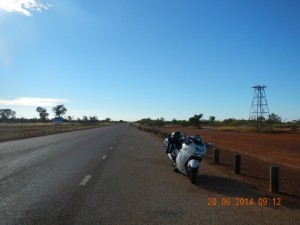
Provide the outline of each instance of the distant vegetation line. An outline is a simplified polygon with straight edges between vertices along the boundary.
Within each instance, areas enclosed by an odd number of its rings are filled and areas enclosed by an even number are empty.
[[[230,118],[222,120],[217,120],[215,116],[210,116],[209,119],[203,119],[203,113],[199,114],[192,116],[187,120],[180,120],[174,119],[170,121],[166,121],[163,117],[155,119],[147,118],[141,119],[136,122],[142,125],[147,126],[192,126],[196,128],[200,128],[206,126],[222,127],[229,130],[235,129],[239,129],[241,131],[265,130],[268,131],[287,131],[285,130],[293,131],[297,131],[300,126],[300,119],[291,121],[282,120],[282,118],[275,113],[271,113],[268,118],[259,118],[259,120],[250,120]],[[41,107],[37,107],[36,111],[39,117],[40,118],[33,118],[29,119],[25,118],[16,118],[16,112],[10,109],[0,109],[0,123],[53,123],[56,117],[62,118],[62,122],[74,123],[81,124],[99,124],[107,122],[126,122],[122,120],[117,121],[113,121],[108,117],[104,119],[99,120],[97,116],[87,116],[85,115],[80,118],[75,119],[74,116],[65,116],[68,110],[64,105],[58,105],[52,108],[55,117],[49,120],[49,114],[45,108]]]
[[[136,121],[139,125],[146,126],[156,126],[160,127],[165,126],[178,127],[179,126],[187,127],[193,127],[201,129],[201,128],[209,126],[219,130],[230,131],[250,132],[254,131],[279,132],[291,131],[293,132],[297,131],[300,126],[300,120],[295,120],[291,122],[282,121],[278,115],[271,113],[268,119],[264,119],[263,123],[253,120],[237,119],[233,118],[225,119],[221,121],[216,119],[214,116],[210,116],[208,120],[202,119],[203,114],[195,115],[187,120],[178,120],[174,119],[171,121],[165,121],[163,117],[156,119],[146,118]]]
[[[10,109],[0,109],[0,123],[41,123],[39,122],[46,123],[50,123],[54,122],[55,118],[56,117],[60,117],[62,118],[62,122],[70,122],[74,123],[74,122],[82,124],[94,124],[108,122],[125,122],[122,120],[116,121],[112,121],[111,118],[107,117],[105,119],[99,120],[97,116],[87,116],[85,115],[81,118],[79,118],[75,119],[74,116],[69,116],[71,115],[65,116],[65,115],[68,110],[67,109],[64,105],[58,105],[54,107],[53,106],[52,110],[55,115],[55,117],[50,119],[46,108],[40,107],[36,107],[36,111],[38,114],[39,118],[32,118],[28,119],[23,117],[19,118],[16,117],[16,112]]]

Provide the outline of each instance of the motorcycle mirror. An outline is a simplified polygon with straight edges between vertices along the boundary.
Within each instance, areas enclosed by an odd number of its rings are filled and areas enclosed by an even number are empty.
[[[209,142],[210,143],[206,143],[206,147],[210,148],[214,145],[213,144]]]

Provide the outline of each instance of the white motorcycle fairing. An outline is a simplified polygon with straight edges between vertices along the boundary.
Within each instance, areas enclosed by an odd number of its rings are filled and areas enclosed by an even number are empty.
[[[206,148],[209,148],[213,145],[210,143],[205,144],[199,135],[191,136],[184,136],[184,139],[181,139],[182,143],[178,142],[178,139],[175,139],[175,135],[181,132],[173,132],[171,136],[174,136],[166,138],[163,142],[166,152],[172,163],[172,167],[173,171],[182,173],[188,176],[193,184],[195,184],[198,172],[202,158],[206,153]]]
[[[193,168],[197,170],[199,169],[200,165],[200,161],[202,160],[202,156],[204,155],[206,151],[206,147],[204,143],[203,146],[194,145],[196,144],[192,141],[188,143],[190,144],[183,143],[181,148],[177,153],[176,162],[176,166],[179,171],[184,174],[189,175],[189,168]]]

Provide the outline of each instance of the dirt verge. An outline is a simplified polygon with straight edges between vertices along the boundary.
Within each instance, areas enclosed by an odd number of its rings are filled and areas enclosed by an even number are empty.
[[[162,132],[170,133],[175,130],[182,131],[189,135],[198,134],[202,137],[205,142],[212,142],[214,145],[212,149],[208,150],[205,161],[217,167],[224,172],[251,185],[256,189],[272,196],[279,196],[287,202],[300,206],[300,134],[298,133],[243,133],[223,131],[219,131],[212,129],[197,129],[181,127],[176,127],[172,128],[153,128]],[[269,173],[271,165],[278,165],[280,169],[279,175],[280,181],[280,193],[274,194],[269,192]],[[241,175],[234,174],[234,158],[235,154],[241,154]],[[220,152],[220,164],[213,164],[213,154],[216,147]]]

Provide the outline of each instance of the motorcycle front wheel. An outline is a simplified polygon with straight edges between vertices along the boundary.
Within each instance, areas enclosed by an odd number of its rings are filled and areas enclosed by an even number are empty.
[[[190,166],[190,175],[189,173],[190,179],[192,184],[195,184],[197,176],[197,168],[191,168]]]

